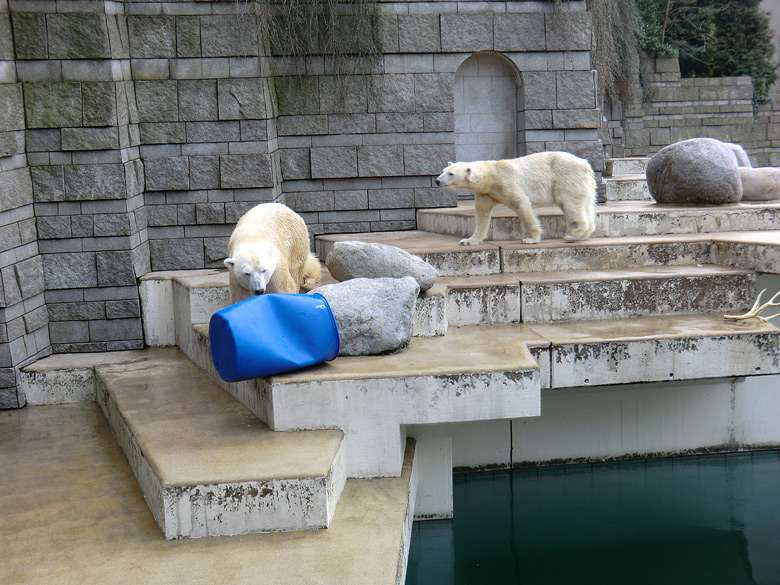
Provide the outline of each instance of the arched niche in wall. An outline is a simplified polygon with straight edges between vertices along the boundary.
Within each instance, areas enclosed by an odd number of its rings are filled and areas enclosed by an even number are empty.
[[[454,120],[456,157],[458,161],[491,160],[516,157],[525,154],[522,123],[523,97],[521,79],[514,64],[501,54],[493,52],[480,52],[472,55],[463,62],[455,73],[454,98]]]

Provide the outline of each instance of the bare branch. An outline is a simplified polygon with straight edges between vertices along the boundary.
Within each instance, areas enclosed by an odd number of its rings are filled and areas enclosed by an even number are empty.
[[[742,315],[724,315],[724,319],[743,320],[754,318],[764,321],[768,321],[777,317],[780,316],[780,313],[775,314],[767,317],[761,316],[760,313],[766,308],[780,306],[780,291],[777,292],[770,300],[763,304],[760,304],[762,295],[767,291],[764,288],[759,294],[751,309],[746,313]]]

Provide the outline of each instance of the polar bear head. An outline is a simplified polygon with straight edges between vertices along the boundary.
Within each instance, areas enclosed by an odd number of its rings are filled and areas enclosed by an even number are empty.
[[[236,282],[249,291],[253,295],[259,295],[264,294],[279,262],[280,253],[276,245],[271,242],[261,242],[257,243],[245,244],[236,249],[233,256],[225,259],[224,264],[230,271]]]
[[[480,180],[480,162],[474,162],[470,163],[464,162],[449,162],[449,164],[434,182],[439,186],[454,189],[472,189],[477,186]]]

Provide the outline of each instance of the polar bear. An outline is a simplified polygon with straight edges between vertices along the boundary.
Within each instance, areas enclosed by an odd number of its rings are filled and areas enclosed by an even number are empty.
[[[229,270],[229,283],[233,303],[267,292],[284,293],[298,293],[302,284],[315,284],[321,280],[321,269],[319,261],[309,250],[309,234],[304,220],[291,209],[281,203],[263,203],[252,208],[240,218],[230,238],[228,245],[228,256],[223,263]]]
[[[504,204],[516,213],[522,222],[526,235],[522,243],[532,244],[540,241],[542,230],[540,223],[532,208],[532,204],[556,204],[562,209],[566,224],[565,239],[569,241],[587,239],[595,229],[595,202],[596,184],[593,171],[588,161],[565,152],[543,152],[512,159],[500,160],[450,163],[435,181],[437,185],[453,189],[469,189],[475,192],[475,205],[476,225],[472,236],[460,241],[460,245],[479,245],[487,237],[492,211],[496,204]]]

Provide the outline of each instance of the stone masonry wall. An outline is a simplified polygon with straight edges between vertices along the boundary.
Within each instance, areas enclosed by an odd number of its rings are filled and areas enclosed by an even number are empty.
[[[44,284],[42,258],[39,253],[33,205],[33,191],[25,150],[25,116],[22,84],[18,82],[14,65],[14,47],[12,42],[11,25],[7,4],[0,0],[0,408],[18,408],[25,405],[26,399],[17,389],[17,368],[50,352],[48,330],[48,317],[44,299]]]
[[[755,113],[752,101],[753,92],[750,77],[710,78],[681,78],[677,58],[648,59],[645,64],[648,70],[651,92],[649,102],[630,104],[622,109],[614,107],[610,124],[612,135],[612,155],[617,156],[650,156],[668,144],[694,137],[708,137],[741,144],[747,151],[755,166],[780,166],[780,132],[777,124],[780,119],[780,103],[776,100],[772,103],[760,106]]]

